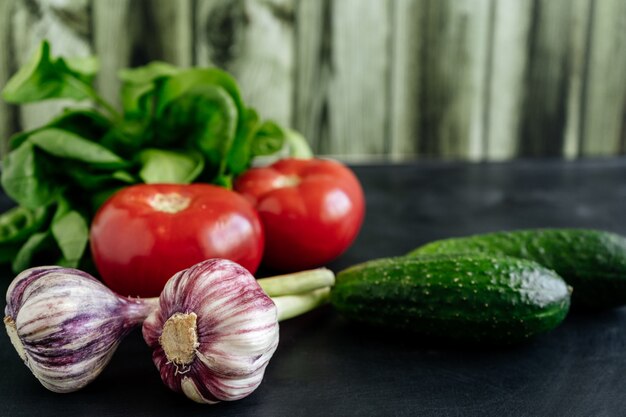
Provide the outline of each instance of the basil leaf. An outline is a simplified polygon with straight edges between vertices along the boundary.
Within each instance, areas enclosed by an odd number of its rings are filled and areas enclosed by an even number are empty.
[[[106,148],[98,144],[88,140],[68,131],[55,128],[47,128],[34,133],[30,136],[29,141],[46,152],[57,157],[66,158],[101,166],[116,168],[128,165],[124,160]]]
[[[70,266],[74,267],[77,266],[87,246],[89,231],[87,222],[81,214],[73,209],[62,215],[56,216],[53,220],[51,227],[52,234],[60,249],[64,258],[68,261]]]
[[[34,232],[40,229],[46,221],[47,215],[47,207],[39,207],[35,209],[30,209],[22,206],[18,206],[0,214],[0,244],[20,242],[24,241]]]
[[[32,235],[30,237],[19,250],[12,263],[12,270],[17,273],[29,267],[35,254],[41,251],[50,245],[51,241],[51,235],[49,230],[44,232],[39,232]]]
[[[39,154],[31,141],[27,141],[12,152],[8,153],[3,162],[3,167],[1,177],[1,183],[7,195],[20,204],[31,209],[35,209],[41,206],[46,206],[56,198],[63,186],[56,182],[50,174],[49,164],[42,155]]]
[[[139,158],[142,167],[139,173],[139,177],[146,183],[191,183],[202,171],[204,167],[204,159],[198,152],[190,151],[185,152],[179,151],[172,151],[157,149],[145,149],[140,153]]]
[[[93,191],[118,183],[133,184],[139,182],[136,178],[126,171],[120,170],[117,171],[104,173],[92,170],[87,167],[79,166],[68,166],[66,173],[71,180],[82,189]]]
[[[252,157],[267,155],[270,155],[281,150],[285,142],[286,134],[284,129],[274,122],[270,121],[266,121],[260,126],[252,140],[250,145]]]
[[[158,118],[173,101],[185,94],[189,91],[198,87],[207,86],[221,87],[230,95],[236,107],[238,114],[244,114],[245,108],[238,87],[234,78],[224,71],[214,68],[195,68],[186,70],[167,78],[157,81],[157,90],[156,92],[157,104],[155,108],[155,114]]]
[[[296,131],[285,127],[284,131],[286,134],[285,138],[286,144],[289,149],[289,156],[296,158],[304,159],[308,159],[314,156],[313,152],[310,146],[303,135]]]
[[[123,81],[121,92],[122,105],[126,113],[148,113],[148,97],[155,88],[154,80],[158,78],[173,75],[181,71],[180,69],[167,63],[158,61],[154,61],[145,66],[131,69],[124,69],[118,72],[119,78]]]
[[[229,152],[226,163],[229,173],[235,176],[249,168],[252,159],[251,150],[251,144],[257,132],[261,126],[260,120],[258,114],[254,109],[248,108],[244,114],[243,128],[238,133]]]
[[[187,141],[187,145],[196,148],[204,155],[210,165],[210,170],[213,175],[220,175],[224,173],[226,165],[226,159],[235,137],[238,117],[236,105],[233,99],[223,88],[212,85],[201,85],[188,89],[185,94],[178,97],[169,104],[163,111],[157,125],[157,140],[159,145],[171,145],[179,142],[181,137]]]
[[[93,56],[86,57],[79,57],[59,58],[58,62],[65,64],[66,68],[86,83],[91,84],[96,76],[100,66],[98,58]]]
[[[2,92],[2,96],[6,101],[14,103],[25,103],[56,98],[69,98],[79,100],[90,98],[90,86],[85,84],[85,80],[94,79],[73,72],[63,60],[53,60],[50,55],[50,46],[45,40],[31,58],[28,64],[22,67],[8,82]]]

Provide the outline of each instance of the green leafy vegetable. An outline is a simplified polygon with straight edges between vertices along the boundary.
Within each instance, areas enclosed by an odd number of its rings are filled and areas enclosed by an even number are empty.
[[[1,181],[4,191],[20,206],[0,216],[0,263],[12,261],[16,272],[41,259],[75,267],[86,260],[89,223],[99,206],[114,192],[125,186],[137,183],[187,183],[199,181],[231,187],[234,178],[250,167],[254,158],[269,155],[283,155],[287,145],[294,150],[309,148],[302,137],[272,121],[263,121],[255,110],[246,106],[235,79],[227,73],[216,68],[179,68],[164,62],[153,62],[143,67],[120,70],[122,113],[98,94],[93,85],[99,66],[96,57],[53,57],[48,42],[43,42],[28,63],[9,80],[1,94],[6,101],[19,104],[52,99],[92,100],[94,108],[66,109],[44,126],[16,134],[9,139],[10,152],[4,157]]]

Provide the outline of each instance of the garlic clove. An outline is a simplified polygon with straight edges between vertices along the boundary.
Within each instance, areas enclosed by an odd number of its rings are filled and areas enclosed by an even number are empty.
[[[165,384],[174,391],[181,392],[194,401],[202,403],[237,400],[251,394],[260,385],[266,367],[277,347],[279,338],[276,306],[248,271],[234,262],[213,258],[174,275],[167,283],[160,297],[159,308],[150,315],[143,324],[144,339],[153,350],[153,359]]]
[[[62,393],[76,391],[94,380],[109,362],[120,341],[131,329],[139,324],[156,306],[156,300],[137,300],[118,296],[89,274],[75,269],[51,266],[33,268],[23,271],[13,280],[7,292],[4,323],[12,343],[23,361],[43,386],[52,391]]]

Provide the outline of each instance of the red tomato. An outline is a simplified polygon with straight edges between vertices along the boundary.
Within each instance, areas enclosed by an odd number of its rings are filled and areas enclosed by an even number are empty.
[[[339,162],[319,159],[302,160],[294,159],[283,159],[265,168],[252,168],[237,179],[234,188],[255,205],[263,223],[266,236],[266,244],[263,263],[272,268],[289,271],[304,269],[322,265],[337,257],[347,249],[358,234],[364,215],[364,199],[363,192],[358,180],[350,170]]]
[[[122,295],[147,297],[158,296],[169,278],[175,273],[208,258],[225,258],[239,263],[254,274],[262,258],[264,239],[261,223],[253,207],[237,193],[216,186],[205,184],[182,185],[170,184],[154,185],[142,184],[123,189],[112,196],[98,211],[92,224],[90,235],[91,249],[96,266],[104,282],[112,289]]]

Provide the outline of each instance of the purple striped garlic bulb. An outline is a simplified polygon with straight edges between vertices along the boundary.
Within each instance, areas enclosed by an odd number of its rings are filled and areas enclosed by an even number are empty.
[[[267,365],[278,345],[279,331],[276,305],[246,269],[231,261],[211,258],[176,274],[168,281],[160,297],[159,307],[146,320],[143,325],[144,339],[153,350],[153,360],[160,373],[163,382],[172,390],[183,393],[189,398],[200,403],[213,403],[240,399],[250,394],[260,385]]]
[[[59,267],[37,267],[22,271],[8,287],[4,322],[12,343],[22,360],[44,387],[55,392],[64,393],[76,391],[94,380],[108,363],[122,338],[132,329],[143,322],[146,316],[156,307],[157,299],[143,300],[118,296],[89,274],[75,269]]]

